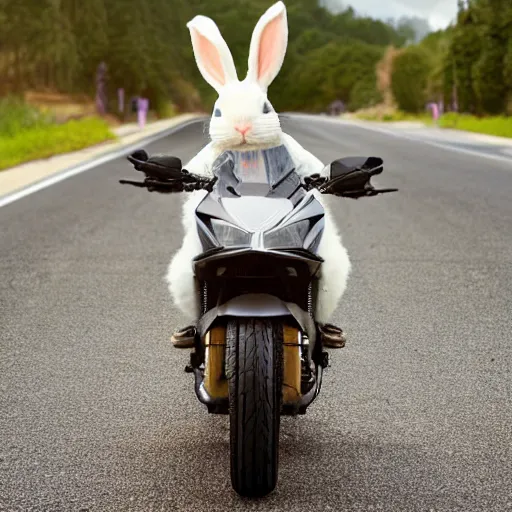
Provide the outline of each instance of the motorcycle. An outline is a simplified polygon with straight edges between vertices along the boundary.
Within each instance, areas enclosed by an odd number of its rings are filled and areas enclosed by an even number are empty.
[[[171,193],[204,190],[208,192],[196,209],[196,224],[204,251],[193,259],[196,289],[202,305],[195,341],[186,370],[194,375],[196,396],[209,413],[230,415],[230,458],[232,486],[239,495],[260,498],[270,493],[277,485],[280,419],[282,415],[304,415],[321,390],[323,370],[328,366],[328,354],[324,349],[320,332],[314,317],[318,275],[323,261],[316,252],[323,233],[324,211],[317,195],[327,194],[356,199],[394,191],[398,189],[374,189],[370,178],[383,172],[383,160],[376,157],[352,157],[333,161],[325,176],[317,174],[302,179],[297,173],[285,145],[256,151],[226,151],[218,157],[213,167],[213,177],[196,176],[183,168],[179,158],[161,155],[149,156],[142,149],[127,157],[136,169],[146,175],[142,182],[127,180],[121,182],[161,193]]]

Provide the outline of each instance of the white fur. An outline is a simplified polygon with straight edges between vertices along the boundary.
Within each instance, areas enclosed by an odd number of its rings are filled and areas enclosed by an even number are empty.
[[[316,173],[325,174],[326,168],[322,162],[306,150],[289,135],[282,132],[278,116],[267,99],[267,88],[278,73],[283,61],[286,50],[287,34],[286,10],[283,2],[276,2],[260,19],[253,33],[250,48],[248,75],[244,81],[238,81],[231,54],[215,23],[205,16],[197,16],[187,25],[190,29],[194,52],[199,69],[205,79],[219,94],[210,124],[211,143],[201,150],[185,167],[188,171],[205,176],[212,175],[212,163],[225,150],[241,150],[260,149],[284,144],[291,156],[299,175],[304,176]],[[184,204],[182,221],[185,234],[183,244],[170,263],[166,279],[174,302],[188,319],[194,321],[199,315],[199,304],[193,274],[192,259],[203,251],[196,228],[195,210],[206,193],[202,191],[190,194]],[[315,313],[317,321],[324,323],[329,320],[345,290],[351,267],[347,252],[343,246],[330,212],[321,194],[315,193],[325,208],[325,227],[318,253],[324,260],[321,271],[318,300]],[[266,65],[262,71],[258,67],[261,39],[269,36],[269,32],[273,38],[266,40],[266,48],[272,47],[271,59],[264,60]],[[206,53],[201,53],[200,37],[208,39],[210,44]],[[244,136],[238,129],[242,125],[252,127]],[[270,113],[262,113],[265,103],[270,107]],[[274,31],[265,31],[271,22]],[[215,46],[217,53],[211,51]]]
[[[287,15],[285,6],[283,2],[279,1],[268,9],[261,17],[254,29],[251,39],[248,63],[248,72],[247,79],[252,82],[258,84],[262,90],[266,92],[269,86],[277,75],[283,63],[287,48],[288,36]],[[262,38],[264,31],[275,19],[280,19],[280,32],[279,37],[273,43],[274,48],[277,53],[275,60],[266,73],[260,73],[258,67],[258,59],[260,51]]]
[[[230,51],[217,26],[213,20],[204,16],[197,16],[187,24],[191,34],[191,38],[197,64],[200,71],[207,82],[215,89],[220,92],[226,84],[232,83],[238,81],[235,65]],[[199,40],[202,37],[209,41],[217,51],[222,67],[222,75],[223,82],[219,81],[219,77],[211,73],[208,59],[201,58],[201,53],[199,47]]]

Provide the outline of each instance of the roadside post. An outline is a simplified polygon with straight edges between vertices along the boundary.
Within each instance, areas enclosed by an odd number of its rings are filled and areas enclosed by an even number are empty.
[[[105,62],[101,62],[97,68],[96,81],[96,106],[97,110],[100,115],[105,115],[107,111],[107,101],[108,101],[105,88],[106,84],[107,67]]]
[[[142,129],[144,128],[146,123],[148,110],[149,108],[149,100],[145,98],[138,98],[138,120],[139,128]]]
[[[118,91],[118,110],[120,114],[124,113],[124,107],[125,97],[124,90],[123,88],[119,88]]]
[[[438,126],[439,116],[439,106],[437,103],[433,102],[428,105],[428,106],[432,113],[432,117],[436,126]]]

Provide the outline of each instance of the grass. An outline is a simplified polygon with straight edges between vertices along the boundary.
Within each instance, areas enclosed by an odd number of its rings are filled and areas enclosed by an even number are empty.
[[[400,111],[398,111],[392,114],[385,114],[382,120],[386,122],[416,121],[422,122],[426,124],[433,124],[433,119],[431,114],[421,113],[423,114],[410,114]]]
[[[479,118],[468,114],[447,113],[441,116],[438,122],[438,127],[445,128],[454,129],[476,133],[512,138],[512,117],[508,116],[486,117]],[[433,125],[434,122],[431,115],[427,113],[417,114],[409,114],[397,110],[378,108],[361,110],[353,115],[358,119],[370,121],[391,122],[412,121],[421,122],[427,125]]]
[[[28,128],[19,131],[14,135],[6,135],[0,132],[0,170],[8,168],[33,160],[45,158],[59,154],[79,150],[115,138],[106,122],[99,118],[94,117],[78,120],[73,120],[63,124],[35,124]]]
[[[32,160],[47,158],[54,155],[79,150],[116,137],[111,132],[107,122],[97,117],[90,117],[57,124],[55,114],[48,110],[31,105],[18,98],[12,97],[0,99],[0,171]]]
[[[426,124],[432,124],[433,120],[431,115],[427,113],[417,114],[410,114],[397,110],[374,108],[376,109],[367,109],[355,113],[355,117],[358,119],[370,121],[391,122],[416,121],[422,122]]]
[[[499,116],[495,117],[486,117],[480,118],[465,114],[448,113],[442,116],[439,122],[439,126],[446,128],[455,129],[477,133],[491,135],[495,136],[512,138],[512,117]]]

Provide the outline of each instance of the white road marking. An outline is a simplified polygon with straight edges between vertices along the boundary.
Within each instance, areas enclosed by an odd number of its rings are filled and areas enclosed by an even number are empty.
[[[349,126],[358,127],[371,131],[379,132],[391,136],[429,145],[456,152],[509,163],[512,171],[512,158],[507,158],[506,156],[496,155],[479,151],[456,147],[446,144],[408,135],[404,133],[394,131],[380,127],[374,126],[361,122],[354,122],[347,120],[329,118],[321,116],[310,116],[302,114],[298,115],[296,114],[290,116],[296,118],[300,117],[307,119],[315,118],[315,120],[331,123],[344,124]],[[506,149],[501,152],[505,154],[512,153],[512,147],[510,150]]]

